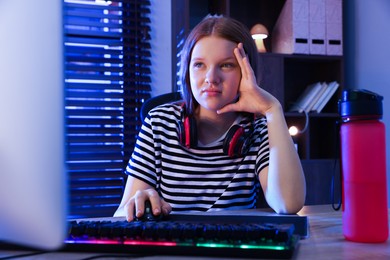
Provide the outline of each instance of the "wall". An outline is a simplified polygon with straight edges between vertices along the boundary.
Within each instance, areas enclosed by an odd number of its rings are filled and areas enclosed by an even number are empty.
[[[390,23],[390,0],[346,0],[346,25],[344,29],[345,35],[345,59],[346,87],[351,88],[367,89],[384,96],[383,109],[384,113],[383,120],[386,126],[386,141],[387,165],[390,161],[390,58],[390,48],[388,44],[390,41],[390,32],[388,26]],[[388,195],[388,201],[390,207],[390,176],[387,171]],[[389,164],[386,168],[389,169]]]
[[[152,67],[151,71],[152,73],[151,82],[152,92],[152,96],[154,96],[172,91],[171,52],[171,0],[151,0],[151,39],[152,37],[151,45],[152,47],[151,51],[152,59],[151,57]]]

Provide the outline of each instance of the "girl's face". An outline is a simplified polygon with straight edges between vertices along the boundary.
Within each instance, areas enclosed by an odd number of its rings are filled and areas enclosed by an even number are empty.
[[[194,97],[200,105],[200,109],[215,111],[236,100],[241,78],[241,70],[233,51],[237,46],[237,44],[233,42],[220,37],[212,36],[207,36],[198,41],[193,48],[189,66],[189,73],[191,88]]]

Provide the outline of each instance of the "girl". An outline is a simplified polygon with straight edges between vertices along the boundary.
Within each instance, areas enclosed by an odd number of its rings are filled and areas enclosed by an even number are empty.
[[[263,192],[266,202],[276,213],[297,213],[304,205],[306,190],[305,180],[300,160],[288,131],[281,105],[277,99],[257,85],[256,77],[258,58],[256,46],[247,28],[236,20],[225,17],[208,16],[195,27],[187,38],[181,54],[181,64],[180,77],[183,102],[162,105],[151,110],[145,120],[138,137],[135,149],[126,169],[128,177],[122,200],[114,216],[125,216],[128,221],[132,221],[134,216],[141,217],[144,211],[144,203],[147,199],[151,202],[153,214],[167,215],[172,211],[208,211],[226,209],[247,209],[256,207],[259,192]]]

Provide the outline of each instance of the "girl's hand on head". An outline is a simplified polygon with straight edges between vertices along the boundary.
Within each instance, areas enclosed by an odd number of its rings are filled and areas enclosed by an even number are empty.
[[[243,44],[239,43],[237,47],[234,51],[235,56],[241,69],[241,79],[239,89],[238,98],[237,102],[229,104],[217,111],[219,114],[229,112],[247,112],[252,113],[257,115],[260,114],[265,115],[274,105],[279,104],[276,98],[269,93],[258,86],[255,74],[251,66],[243,48]]]

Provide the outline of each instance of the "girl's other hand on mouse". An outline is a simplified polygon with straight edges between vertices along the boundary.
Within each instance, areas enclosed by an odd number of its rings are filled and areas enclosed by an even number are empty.
[[[163,214],[164,216],[169,215],[172,209],[169,203],[165,202],[159,195],[155,189],[151,188],[144,190],[138,190],[130,200],[126,204],[124,207],[125,214],[126,216],[126,220],[130,222],[134,220],[134,216],[138,217],[142,217],[144,213],[145,209],[145,201],[148,200],[150,201],[151,207],[154,215],[158,215]]]

